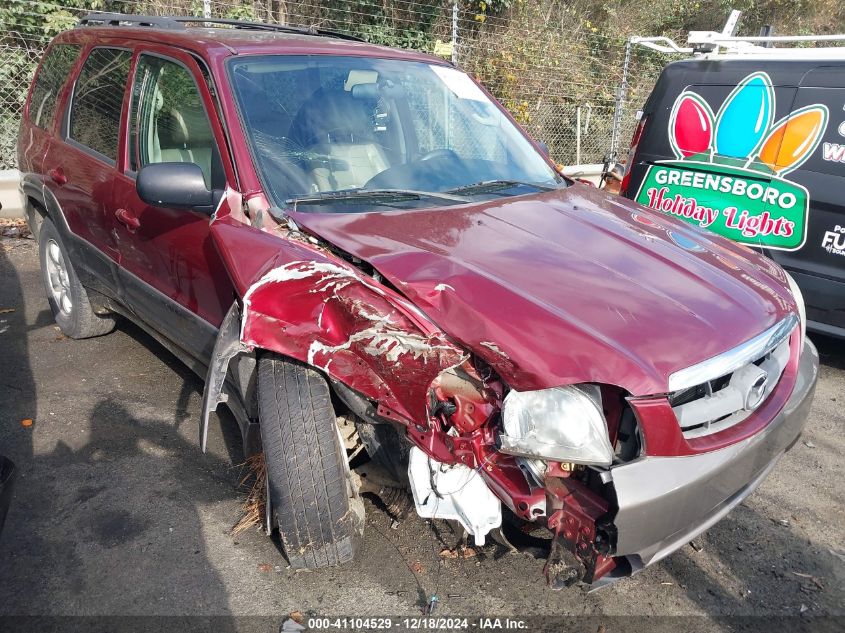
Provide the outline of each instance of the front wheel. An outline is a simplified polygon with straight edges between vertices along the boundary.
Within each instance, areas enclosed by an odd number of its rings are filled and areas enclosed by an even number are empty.
[[[309,367],[268,353],[259,359],[257,385],[260,427],[269,484],[269,500],[285,554],[293,568],[321,568],[340,564],[352,560],[363,528],[363,504],[353,488],[343,445],[340,440],[328,384],[321,374]]]

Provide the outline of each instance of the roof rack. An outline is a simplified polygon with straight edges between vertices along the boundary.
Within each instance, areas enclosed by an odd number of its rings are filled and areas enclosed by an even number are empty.
[[[793,48],[775,48],[775,44],[787,44],[817,42],[845,42],[845,34],[823,35],[772,36],[770,27],[758,36],[736,36],[735,32],[741,12],[734,9],[721,32],[711,31],[689,31],[686,47],[680,46],[669,37],[632,37],[630,42],[663,53],[702,54],[719,54],[721,49],[728,54],[764,54],[771,55],[786,50],[793,51],[798,50]],[[810,50],[819,51],[823,47],[818,47]],[[840,52],[845,51],[840,47]]]
[[[142,27],[175,30],[185,30],[187,25],[193,24],[217,26],[228,26],[235,29],[254,30],[306,35],[328,37],[353,41],[365,41],[360,38],[350,34],[309,26],[280,25],[254,21],[246,21],[231,19],[189,16],[152,16],[114,13],[94,12],[81,17],[76,27],[99,26],[122,27]]]

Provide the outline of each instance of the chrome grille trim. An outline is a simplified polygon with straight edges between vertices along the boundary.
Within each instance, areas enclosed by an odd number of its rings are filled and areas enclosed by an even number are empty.
[[[701,384],[725,376],[771,352],[790,335],[799,322],[798,317],[794,314],[790,314],[779,322],[759,335],[724,353],[673,373],[669,377],[668,386],[669,392],[674,392]]]

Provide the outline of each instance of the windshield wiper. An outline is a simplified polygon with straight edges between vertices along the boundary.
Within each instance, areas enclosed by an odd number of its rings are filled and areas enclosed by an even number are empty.
[[[314,194],[289,199],[285,202],[290,205],[305,204],[321,204],[347,200],[373,200],[386,201],[419,200],[425,198],[437,199],[455,203],[465,203],[469,201],[464,197],[447,193],[400,189],[350,189]]]
[[[483,193],[512,188],[520,186],[532,187],[538,190],[545,191],[549,191],[558,188],[554,186],[525,181],[501,179],[483,181],[447,190],[447,193],[456,194],[462,194]]]

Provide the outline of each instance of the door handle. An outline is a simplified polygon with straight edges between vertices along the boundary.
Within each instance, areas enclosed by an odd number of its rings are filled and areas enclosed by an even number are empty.
[[[49,176],[57,185],[61,186],[67,183],[67,178],[64,174],[62,169],[57,167],[58,168],[53,168],[48,171]]]
[[[120,208],[115,211],[115,214],[117,220],[126,226],[130,233],[134,233],[140,226],[140,220],[135,216],[131,214],[127,209]]]

